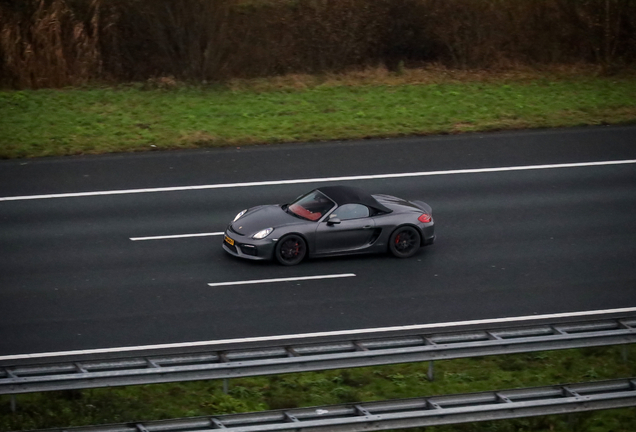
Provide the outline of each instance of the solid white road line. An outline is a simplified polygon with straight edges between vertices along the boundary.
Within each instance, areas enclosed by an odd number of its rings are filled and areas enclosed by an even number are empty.
[[[564,318],[588,317],[596,315],[608,315],[622,313],[631,313],[636,312],[636,307],[573,312],[511,317],[426,324],[336,331],[256,337],[177,343],[95,349],[10,355],[0,356],[0,361],[58,357],[74,355],[86,355],[163,349],[201,347],[209,347],[228,344],[256,342],[265,342],[281,340],[303,339],[334,336],[348,336],[372,333],[385,333],[409,330],[428,330],[438,328],[447,328],[473,325],[507,323]]]
[[[258,284],[280,282],[300,281],[305,280],[310,280],[329,279],[351,277],[355,277],[356,275],[352,273],[345,274],[320,275],[314,276],[296,277],[288,278],[281,278],[267,279],[257,280],[235,281],[230,282],[208,283],[209,286],[226,286],[235,285]]]
[[[132,241],[139,241],[154,240],[173,239],[188,238],[195,237],[216,236],[223,235],[225,232],[213,232],[211,233],[198,233],[190,234],[174,235],[162,236],[140,237],[135,237],[129,239]]]
[[[132,194],[198,190],[261,186],[343,181],[397,178],[444,175],[501,172],[566,168],[600,166],[634,164],[636,160],[620,160],[616,161],[609,161],[578,163],[520,166],[492,168],[470,169],[403,173],[334,177],[253,182],[173,187],[137,189],[55,194],[0,197],[0,201],[10,201],[64,198]]]

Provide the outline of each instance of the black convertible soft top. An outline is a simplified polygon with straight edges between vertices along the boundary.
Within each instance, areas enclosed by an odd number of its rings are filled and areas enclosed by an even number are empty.
[[[392,210],[379,203],[373,196],[364,190],[359,188],[346,186],[324,186],[316,189],[334,201],[340,206],[346,204],[354,203],[358,204],[362,204],[381,212],[390,213]]]

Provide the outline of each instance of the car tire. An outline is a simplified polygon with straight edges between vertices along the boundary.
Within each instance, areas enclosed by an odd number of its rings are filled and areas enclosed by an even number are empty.
[[[389,250],[394,257],[403,258],[407,258],[413,256],[419,249],[421,242],[420,234],[418,232],[414,227],[408,226],[403,226],[397,228],[391,235],[389,241]]]
[[[290,266],[298,264],[303,260],[307,253],[307,245],[304,239],[299,235],[291,234],[285,236],[278,241],[275,248],[275,255],[276,259],[280,264]]]

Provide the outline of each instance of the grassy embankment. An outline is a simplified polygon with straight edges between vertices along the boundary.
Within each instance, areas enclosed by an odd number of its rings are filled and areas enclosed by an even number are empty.
[[[223,394],[221,381],[208,381],[86,390],[79,392],[64,392],[21,395],[17,397],[17,413],[11,414],[8,395],[0,397],[0,430],[21,430],[195,416],[306,406],[448,394],[628,377],[636,376],[636,345],[628,348],[626,361],[621,347],[607,347],[535,353],[435,362],[435,382],[426,381],[427,363],[422,363],[310,373],[248,378],[231,380],[229,394]],[[540,432],[556,431],[599,432],[633,432],[636,428],[636,409],[629,408],[561,416],[550,416],[429,428],[426,432]]]
[[[636,122],[636,76],[631,72],[609,77],[597,76],[586,71],[540,73],[534,72],[496,73],[492,74],[450,71],[445,69],[405,70],[401,73],[390,73],[383,69],[356,73],[319,76],[294,76],[256,80],[231,81],[224,85],[208,86],[189,86],[170,79],[159,79],[148,83],[105,87],[72,88],[53,90],[0,91],[0,158],[14,158],[234,145],[239,146],[250,144],[452,133],[523,128],[632,123]]]

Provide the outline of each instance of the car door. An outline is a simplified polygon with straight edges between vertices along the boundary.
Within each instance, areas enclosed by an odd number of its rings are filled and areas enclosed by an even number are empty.
[[[360,204],[345,204],[334,211],[326,221],[320,222],[316,230],[316,254],[322,254],[360,249],[367,245],[373,236],[375,225],[374,221],[370,214],[369,208]],[[339,219],[340,223],[331,223],[335,219]]]

